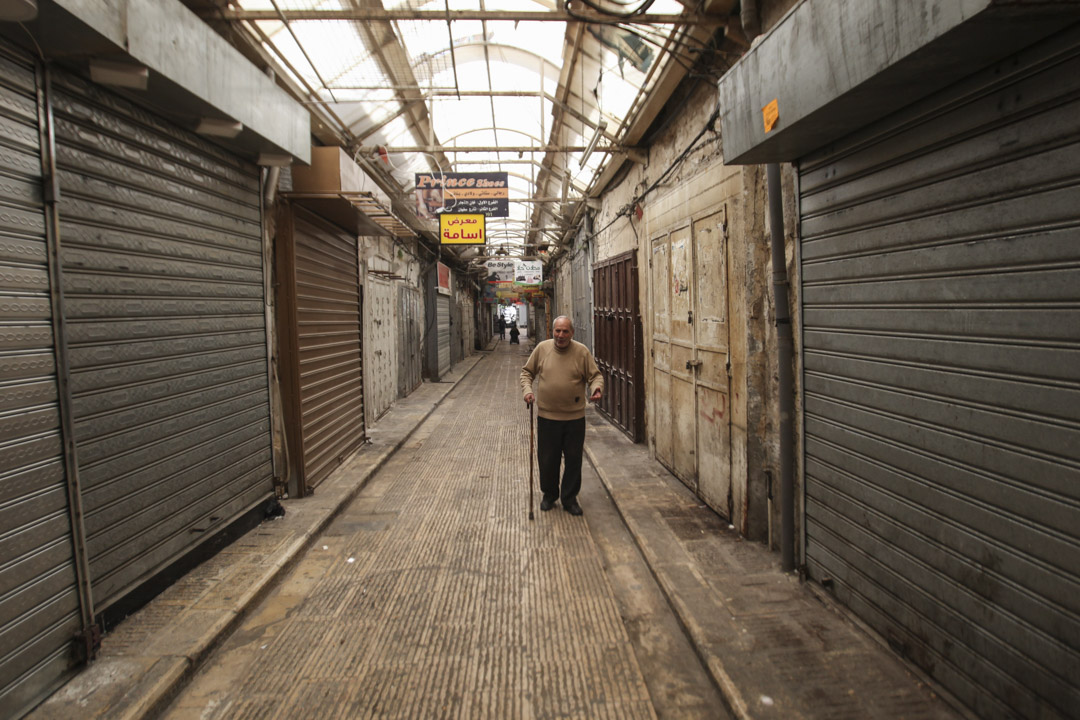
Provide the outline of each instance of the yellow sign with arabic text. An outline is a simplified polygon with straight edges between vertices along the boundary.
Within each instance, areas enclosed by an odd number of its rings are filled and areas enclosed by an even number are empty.
[[[440,244],[484,245],[486,241],[485,218],[484,214],[456,214],[444,213],[440,216]]]

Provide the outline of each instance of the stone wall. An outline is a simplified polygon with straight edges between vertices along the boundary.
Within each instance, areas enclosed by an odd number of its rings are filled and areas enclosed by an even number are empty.
[[[654,239],[716,212],[726,219],[727,241],[729,356],[731,367],[731,519],[741,535],[764,542],[779,534],[777,351],[765,173],[764,166],[724,166],[718,123],[709,123],[717,102],[715,88],[703,82],[648,149],[648,163],[628,165],[608,188],[593,222],[597,262],[637,248],[641,270],[639,281],[645,344],[646,439],[655,454],[656,399],[653,390],[653,311],[648,264]],[[796,200],[792,168],[782,168],[791,303],[797,308],[795,264]],[[569,287],[569,263],[566,255],[557,262],[557,286]],[[555,301],[563,313],[569,292],[559,292]],[[776,509],[767,497],[771,478]],[[796,357],[799,343],[799,325],[795,324]],[[664,174],[688,149],[692,148],[668,174]]]

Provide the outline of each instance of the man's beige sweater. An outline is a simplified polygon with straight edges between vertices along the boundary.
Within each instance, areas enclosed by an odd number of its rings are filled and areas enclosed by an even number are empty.
[[[555,420],[572,420],[583,418],[587,398],[597,389],[603,389],[603,377],[588,349],[582,344],[573,340],[565,350],[558,349],[550,338],[538,344],[522,369],[520,380],[523,396],[531,392],[535,395],[539,417]]]

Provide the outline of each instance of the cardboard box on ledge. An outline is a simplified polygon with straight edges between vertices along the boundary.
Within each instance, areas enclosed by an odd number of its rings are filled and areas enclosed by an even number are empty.
[[[311,148],[311,164],[307,167],[296,166],[292,167],[293,191],[300,193],[328,193],[355,192],[363,190],[365,177],[361,169],[346,153],[342,148],[336,146]],[[373,189],[373,183],[367,183],[369,190]]]

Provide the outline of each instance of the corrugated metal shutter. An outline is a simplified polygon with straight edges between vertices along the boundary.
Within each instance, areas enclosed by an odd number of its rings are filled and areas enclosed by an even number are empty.
[[[258,169],[93,85],[58,74],[54,99],[62,205],[63,263],[75,428],[96,610],[103,609],[243,513],[273,495],[262,266]]]
[[[451,369],[451,308],[451,298],[447,295],[439,294],[436,298],[438,354],[438,372],[441,378]]]
[[[1080,707],[1080,315],[1080,34],[1074,28],[800,162],[805,384],[806,558],[810,576],[831,581],[837,595],[891,642],[985,718],[1073,716]]]
[[[361,302],[356,238],[300,208],[295,208],[295,289],[299,408],[303,478],[307,487],[314,488],[363,444],[365,434],[361,328]]]
[[[0,49],[0,649],[0,717],[16,716],[51,690],[75,662],[71,641],[81,626],[69,506],[52,329],[52,311],[42,185],[37,84],[33,65]]]
[[[462,328],[462,318],[461,297],[462,291],[455,285],[453,288],[453,294],[451,302],[451,333],[450,337],[451,357],[451,365],[456,365],[463,359],[462,348],[463,337]]]
[[[586,345],[590,350],[594,350],[593,305],[592,285],[590,281],[591,273],[591,264],[588,246],[583,246],[577,250],[571,258],[572,317],[575,328],[574,339]]]

